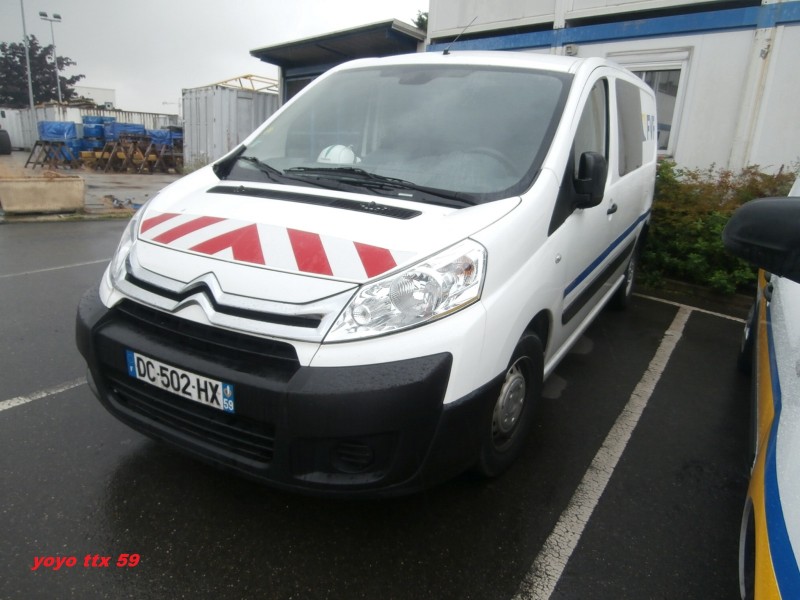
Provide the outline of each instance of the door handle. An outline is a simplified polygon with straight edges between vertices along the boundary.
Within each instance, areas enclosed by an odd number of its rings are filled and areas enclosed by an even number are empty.
[[[618,208],[618,206],[616,203],[612,203],[611,207],[607,210],[607,215],[611,215],[617,212]]]

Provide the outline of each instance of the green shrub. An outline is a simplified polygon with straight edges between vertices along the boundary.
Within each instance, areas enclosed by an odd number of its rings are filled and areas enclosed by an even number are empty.
[[[755,269],[745,262],[733,256],[724,249],[721,239],[722,230],[733,211],[747,201],[761,197],[786,195],[795,179],[794,170],[782,170],[773,175],[760,172],[757,166],[747,167],[738,173],[713,167],[706,169],[681,169],[670,161],[661,161],[658,166],[652,216],[647,243],[644,248],[641,264],[641,280],[645,285],[659,286],[668,278],[706,287],[724,294],[747,290],[755,282]]]

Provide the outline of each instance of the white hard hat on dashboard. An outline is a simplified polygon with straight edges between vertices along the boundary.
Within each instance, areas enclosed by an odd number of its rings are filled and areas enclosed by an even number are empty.
[[[340,144],[325,147],[316,160],[319,163],[346,164],[355,164],[360,162],[360,158],[358,158],[352,148]]]

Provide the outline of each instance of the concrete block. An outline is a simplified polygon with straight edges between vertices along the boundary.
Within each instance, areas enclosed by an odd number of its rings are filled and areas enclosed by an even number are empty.
[[[60,175],[55,177],[27,178],[14,178],[0,179],[0,207],[7,214],[40,213],[54,213],[75,212],[84,209],[85,182],[80,176],[64,176]]]

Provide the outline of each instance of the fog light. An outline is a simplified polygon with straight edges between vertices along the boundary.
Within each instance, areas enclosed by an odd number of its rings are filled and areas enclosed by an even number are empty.
[[[355,474],[368,470],[372,466],[375,456],[372,447],[365,443],[354,441],[344,441],[337,444],[332,448],[331,455],[331,465],[342,473]]]

